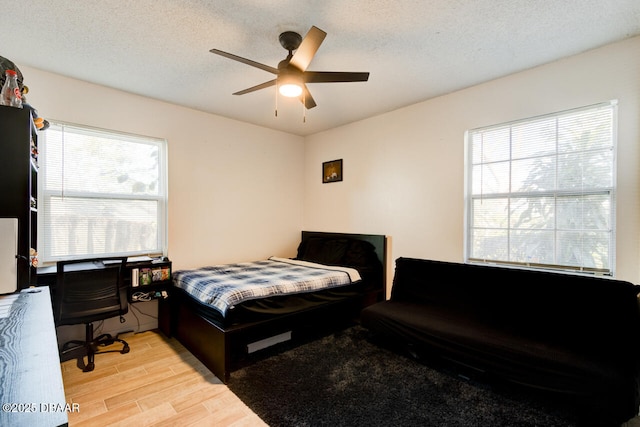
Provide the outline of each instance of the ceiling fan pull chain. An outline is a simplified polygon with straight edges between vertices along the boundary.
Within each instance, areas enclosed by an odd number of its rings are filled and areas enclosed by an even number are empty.
[[[303,110],[303,123],[306,123],[306,110],[307,112],[306,105],[306,94],[303,94],[302,106]]]
[[[275,117],[279,116],[278,115],[278,84],[276,79],[275,88],[276,86],[275,99]]]

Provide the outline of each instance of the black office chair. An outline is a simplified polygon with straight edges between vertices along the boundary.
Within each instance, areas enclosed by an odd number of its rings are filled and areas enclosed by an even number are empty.
[[[103,334],[94,338],[93,322],[119,316],[121,321],[124,321],[123,315],[128,312],[127,289],[123,282],[123,276],[126,263],[126,257],[109,257],[67,261],[61,261],[57,263],[57,277],[55,291],[54,311],[56,326],[80,324],[86,324],[86,334],[85,341],[73,340],[64,344],[61,351],[61,359],[65,360],[64,356],[83,348],[85,352],[79,358],[79,362],[86,354],[88,360],[82,371],[87,372],[94,370],[94,354],[117,351],[123,354],[130,351],[129,345],[123,340],[113,337],[109,334]],[[111,345],[115,342],[123,343],[123,348],[119,350],[99,351],[99,347]]]

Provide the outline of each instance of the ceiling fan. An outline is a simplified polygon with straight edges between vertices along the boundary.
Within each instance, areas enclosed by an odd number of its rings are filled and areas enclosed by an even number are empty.
[[[279,41],[283,48],[288,51],[287,57],[278,64],[277,68],[266,65],[216,49],[210,49],[211,52],[275,74],[276,78],[261,84],[233,93],[233,95],[242,95],[275,85],[283,96],[299,97],[307,109],[317,106],[305,83],[324,83],[368,81],[369,72],[342,72],[320,71],[306,71],[327,33],[313,25],[303,39],[297,32],[287,31],[280,34]]]

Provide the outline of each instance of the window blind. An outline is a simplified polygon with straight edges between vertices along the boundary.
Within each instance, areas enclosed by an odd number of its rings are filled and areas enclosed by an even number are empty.
[[[60,123],[51,123],[40,149],[40,157],[39,250],[43,261],[98,256],[123,255],[163,254],[166,246],[166,142],[162,140]]]
[[[544,268],[555,268],[607,274],[613,274],[615,246],[615,135],[616,101],[591,106],[469,131],[467,135],[468,152],[467,187],[467,260],[474,262],[493,262]]]

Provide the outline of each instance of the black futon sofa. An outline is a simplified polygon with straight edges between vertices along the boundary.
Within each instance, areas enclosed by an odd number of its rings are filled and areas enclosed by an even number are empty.
[[[484,375],[559,394],[580,405],[586,417],[603,425],[618,424],[636,416],[640,402],[640,315],[637,297],[640,287],[627,282],[605,278],[511,268],[404,258],[398,258],[396,264],[391,299],[365,308],[361,315],[361,322],[376,338],[409,347],[413,354],[433,355],[477,369]]]

